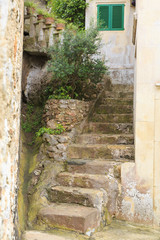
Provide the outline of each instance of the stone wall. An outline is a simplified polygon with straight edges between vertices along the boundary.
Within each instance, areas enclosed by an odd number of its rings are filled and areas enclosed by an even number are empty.
[[[15,239],[15,224],[17,220],[16,216],[17,198],[17,178],[18,170],[19,148],[20,111],[21,89],[21,72],[22,66],[23,28],[23,0],[6,0],[0,2],[0,74],[1,81],[0,88],[0,151],[0,239],[7,240]]]
[[[72,129],[81,122],[86,117],[89,110],[90,104],[90,102],[80,101],[81,100],[76,100],[70,99],[72,100],[60,100],[50,99],[52,100],[48,100],[45,106],[45,110],[44,108],[45,113],[43,117],[47,127],[53,129],[55,128],[57,123],[59,123],[63,125],[67,131],[71,130]]]
[[[44,120],[47,127],[54,129],[58,123],[63,125],[67,129],[64,133],[60,135],[52,135],[45,133],[42,138],[42,143],[40,147],[39,152],[32,157],[32,162],[30,167],[31,178],[29,182],[28,193],[29,204],[28,215],[28,225],[33,227],[36,222],[37,214],[40,208],[47,204],[48,194],[46,190],[49,186],[57,185],[56,178],[58,173],[65,170],[65,162],[67,159],[67,146],[72,142],[73,142],[78,131],[80,131],[83,125],[87,119],[89,113],[94,104],[92,106],[92,102],[87,102],[76,100],[58,100],[52,99],[47,101],[45,108]]]

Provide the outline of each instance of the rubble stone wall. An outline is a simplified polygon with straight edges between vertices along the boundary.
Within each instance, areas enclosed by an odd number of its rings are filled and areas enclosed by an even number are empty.
[[[21,86],[22,55],[23,39],[23,6],[24,2],[21,0],[6,0],[4,1],[0,1],[0,72],[0,109],[0,239],[7,240],[16,239],[15,227],[16,217],[17,184],[19,149],[19,144],[20,112]]]
[[[52,129],[54,129],[57,123],[58,124],[62,124],[65,128],[66,130],[70,130],[72,129],[82,121],[87,115],[89,111],[89,108],[91,103],[83,101],[71,99],[69,100],[59,100],[51,99],[47,101],[45,108],[44,120],[46,124],[46,126]]]

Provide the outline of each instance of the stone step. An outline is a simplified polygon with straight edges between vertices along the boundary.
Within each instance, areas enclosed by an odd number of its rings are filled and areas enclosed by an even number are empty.
[[[122,162],[114,161],[109,161],[89,160],[83,160],[77,159],[79,160],[67,160],[67,171],[73,173],[86,173],[90,174],[107,175],[113,176],[116,178],[120,178],[120,171]]]
[[[99,114],[128,114],[133,113],[133,106],[129,105],[115,105],[109,104],[107,105],[99,105],[97,109],[95,109],[95,112]]]
[[[133,92],[134,90],[134,86],[130,84],[113,84],[111,87],[111,91],[116,92]]]
[[[107,175],[91,174],[82,173],[78,173],[62,172],[57,177],[57,179],[56,179],[59,184],[63,186],[72,187],[86,188],[93,189],[99,189],[104,188],[102,189],[107,190],[108,182],[109,182],[109,178]]]
[[[133,106],[133,99],[127,99],[113,98],[103,98],[101,102],[101,104],[108,105],[129,105]]]
[[[83,144],[103,144],[107,143],[112,144],[125,144],[129,145],[130,144],[134,144],[134,139],[133,134],[123,134],[119,135],[117,134],[113,135],[109,134],[80,134],[76,139],[76,143]]]
[[[133,114],[98,114],[94,113],[92,117],[90,117],[90,121],[95,122],[100,122],[115,123],[133,123]]]
[[[78,144],[73,144],[69,146],[68,145],[67,154],[69,159],[122,159],[133,160],[134,158],[134,146],[132,145],[121,145],[93,144],[84,145]]]
[[[107,208],[110,214],[113,215],[115,214],[116,210],[116,200],[119,193],[119,187],[118,189],[119,183],[118,179],[115,178],[109,175],[96,175],[92,174],[76,173],[72,174],[74,173],[63,172],[58,175],[57,180],[61,185],[66,186],[78,187],[88,189],[103,189],[106,193],[107,191],[108,201],[105,203],[107,204]]]
[[[129,123],[106,123],[94,122],[90,122],[84,127],[83,132],[84,133],[94,133],[111,134],[132,134],[133,132],[133,124]]]
[[[126,99],[124,98],[128,99],[131,98],[129,99],[133,99],[133,92],[132,91],[128,92],[121,92],[123,91],[119,92],[109,91],[105,91],[105,97],[108,98],[122,98]]]
[[[69,203],[78,204],[84,206],[97,208],[101,212],[104,205],[106,205],[106,204],[108,200],[107,193],[104,191],[96,189],[83,188],[77,187],[59,186],[55,186],[48,189],[48,194],[50,202],[59,203]]]
[[[94,232],[99,228],[100,224],[100,212],[95,208],[81,206],[74,204],[52,204],[48,206],[43,208],[42,208],[38,214],[37,218],[39,223],[42,224],[48,225],[48,229],[58,228],[71,230],[79,232],[87,235],[90,236],[92,232]],[[36,236],[35,239],[37,239]]]

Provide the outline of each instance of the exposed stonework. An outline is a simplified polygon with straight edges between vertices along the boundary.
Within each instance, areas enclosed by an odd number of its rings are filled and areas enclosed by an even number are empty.
[[[46,124],[46,126],[52,129],[54,129],[57,123],[59,123],[63,125],[67,131],[69,131],[75,127],[81,122],[84,120],[87,115],[87,114],[89,111],[90,102],[86,102],[78,100],[72,100],[74,99],[68,100],[60,100],[50,99],[52,100],[48,100],[45,106],[44,113],[45,111],[43,118]]]
[[[46,133],[44,134],[42,139],[42,143],[40,147],[39,153],[33,156],[33,160],[30,168],[32,169],[32,176],[30,181],[28,190],[29,206],[28,222],[29,226],[36,226],[36,221],[37,215],[42,206],[45,208],[49,199],[48,193],[46,190],[50,186],[56,186],[58,183],[56,177],[58,173],[65,170],[65,162],[67,158],[67,148],[70,143],[74,141],[76,135],[78,130],[81,126],[87,117],[91,104],[92,103],[76,100],[52,100],[47,101],[45,108],[45,112],[44,117],[46,124],[46,126],[54,129],[57,123],[61,123],[66,129],[66,132],[60,135],[50,135]],[[40,229],[48,227],[44,226]],[[49,123],[52,122],[52,124]]]
[[[117,216],[118,203],[121,187],[121,165],[125,162],[133,162],[134,158],[133,133],[132,121],[133,113],[133,86],[116,85],[111,87],[105,92],[103,91],[101,95],[94,104],[89,112],[90,104],[82,101],[74,100],[48,100],[45,109],[45,113],[43,117],[47,127],[54,129],[59,122],[69,131],[61,136],[54,136],[46,134],[43,135],[43,140],[38,157],[40,163],[34,171],[29,194],[30,192],[34,199],[35,194],[34,189],[35,185],[39,188],[41,180],[41,174],[43,175],[47,161],[52,163],[51,167],[62,164],[61,172],[57,173],[52,180],[48,178],[48,183],[46,187],[42,186],[46,193],[41,195],[45,197],[48,202],[40,203],[36,210],[31,209],[34,213],[34,219],[29,213],[29,224],[33,224],[36,229],[45,230],[56,227],[78,231],[90,235],[99,228],[111,222],[110,216]],[[81,225],[78,219],[80,206],[87,207],[88,214],[82,217]],[[95,120],[95,115],[100,117],[105,115],[107,116],[114,115],[110,120],[106,118],[102,123],[101,120]],[[99,219],[90,215],[90,211],[99,215]],[[86,219],[89,219],[89,225],[85,226]],[[40,164],[44,166],[44,171],[40,168]],[[89,117],[84,120],[90,111]],[[99,212],[94,212],[94,207]],[[81,131],[81,135],[76,136]],[[78,215],[73,211],[74,208]],[[80,125],[79,131],[76,131]],[[33,203],[32,197],[31,202]]]
[[[1,82],[0,87],[0,135],[1,140],[0,147],[0,187],[1,191],[0,210],[0,239],[7,240],[12,240],[16,238],[15,230],[15,226],[17,222],[16,214],[17,200],[17,184],[18,166],[19,152],[20,118],[21,83],[22,56],[23,48],[23,1],[21,0],[5,0],[0,2],[0,75]]]

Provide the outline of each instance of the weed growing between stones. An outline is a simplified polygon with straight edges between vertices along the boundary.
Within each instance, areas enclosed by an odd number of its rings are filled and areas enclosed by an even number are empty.
[[[39,129],[36,133],[37,138],[38,137],[43,136],[44,133],[47,133],[52,135],[56,134],[54,135],[59,135],[64,132],[65,132],[65,128],[60,124],[57,124],[56,128],[54,129],[43,127]]]
[[[25,114],[22,113],[22,118],[21,123],[22,129],[23,129],[25,133],[35,133],[41,126],[43,110],[42,106],[36,106],[31,103],[28,103],[25,107]]]

